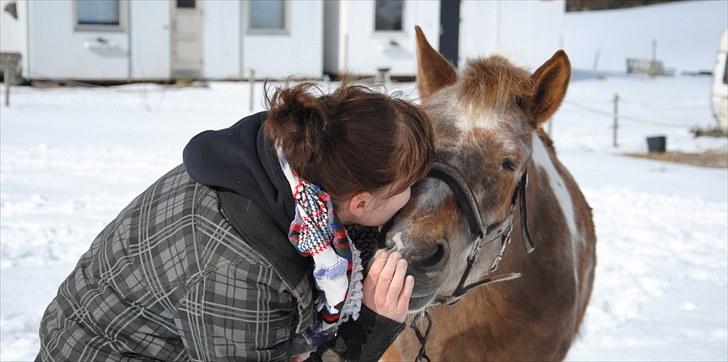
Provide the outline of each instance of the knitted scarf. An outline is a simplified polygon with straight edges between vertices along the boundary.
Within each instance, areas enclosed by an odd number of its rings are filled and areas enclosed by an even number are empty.
[[[357,320],[361,306],[363,269],[359,252],[350,239],[343,224],[339,221],[334,212],[334,208],[330,195],[316,185],[304,179],[292,170],[279,149],[278,156],[282,170],[290,185],[295,205],[295,217],[289,228],[289,240],[301,255],[313,258],[314,264],[313,276],[318,293],[314,298],[319,318],[308,332],[315,346],[335,335],[339,325],[350,318]]]

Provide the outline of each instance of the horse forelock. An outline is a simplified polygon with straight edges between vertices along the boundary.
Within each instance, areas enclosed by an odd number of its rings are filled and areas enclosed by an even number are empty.
[[[531,97],[533,90],[530,74],[525,70],[514,65],[504,57],[498,55],[494,55],[489,57],[469,60],[465,69],[457,85],[457,103],[465,119],[469,120],[469,127],[494,128],[504,121],[512,118],[518,107],[518,98],[525,102]]]

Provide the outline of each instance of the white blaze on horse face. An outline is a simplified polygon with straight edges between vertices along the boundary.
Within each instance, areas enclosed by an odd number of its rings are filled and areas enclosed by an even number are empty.
[[[451,114],[455,113],[455,126],[464,132],[472,131],[474,128],[491,129],[499,128],[503,121],[501,115],[494,111],[481,109],[481,105],[475,102],[462,101],[455,103],[454,107],[450,110]],[[445,101],[451,104],[453,98],[450,98]]]
[[[472,109],[472,106],[467,106],[457,119],[458,120],[456,124],[463,132],[467,132],[475,128],[479,128],[488,130],[497,128],[501,125],[503,121],[499,115],[495,112],[484,112]]]
[[[404,243],[402,239],[402,231],[397,231],[392,238],[392,240],[394,243],[394,249],[392,250],[399,251],[405,248]]]
[[[532,136],[533,158],[534,162],[545,171],[551,187],[562,210],[572,237],[579,239],[576,223],[576,217],[571,197],[563,179],[557,170],[545,146],[539,136],[535,134]]]

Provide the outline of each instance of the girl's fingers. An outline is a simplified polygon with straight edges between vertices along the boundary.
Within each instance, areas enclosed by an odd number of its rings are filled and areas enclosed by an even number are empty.
[[[387,294],[387,304],[392,305],[396,305],[397,303],[404,285],[407,267],[407,261],[403,259],[399,259],[397,263],[395,272],[389,286]]]
[[[399,299],[397,303],[397,311],[406,315],[407,310],[408,312],[409,301],[411,297],[414,285],[414,276],[408,275],[405,279],[404,286],[400,295],[399,294]]]
[[[401,256],[398,252],[392,252],[388,257],[384,266],[379,274],[375,289],[374,299],[376,306],[382,306],[386,305],[388,289],[397,267],[397,263]]]
[[[375,255],[370,265],[364,285],[364,293],[373,292],[375,287],[376,287],[379,276],[390,254],[385,250],[380,249]]]
[[[370,278],[375,281],[379,279],[379,273],[381,273],[385,263],[386,263],[389,256],[389,253],[385,250],[380,249],[374,256],[374,258],[370,264],[369,262],[369,270],[367,273],[367,278]]]

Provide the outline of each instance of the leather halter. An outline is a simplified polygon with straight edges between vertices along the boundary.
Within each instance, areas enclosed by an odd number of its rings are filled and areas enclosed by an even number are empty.
[[[444,181],[448,185],[455,195],[459,206],[463,212],[468,223],[472,242],[471,250],[467,258],[467,265],[453,294],[449,296],[441,296],[436,299],[437,303],[454,304],[470,290],[476,287],[519,278],[521,273],[508,273],[491,276],[490,274],[496,271],[505,251],[511,240],[511,233],[516,202],[520,200],[520,210],[522,225],[523,241],[526,252],[530,254],[535,248],[527,224],[526,201],[526,190],[528,181],[527,172],[524,172],[512,197],[510,215],[503,221],[489,225],[485,224],[473,192],[462,175],[455,167],[443,162],[436,161],[433,166],[428,176]],[[488,274],[479,281],[465,285],[483,245],[488,244],[499,239],[501,243],[499,252],[491,264]]]

